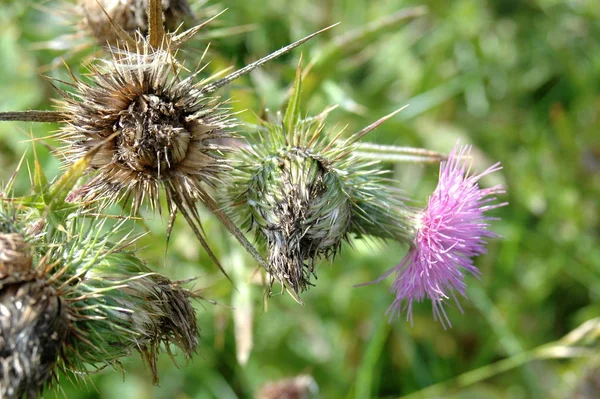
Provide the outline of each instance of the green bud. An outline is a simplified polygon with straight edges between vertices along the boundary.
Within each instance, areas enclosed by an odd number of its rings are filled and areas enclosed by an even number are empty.
[[[228,210],[246,229],[255,231],[258,242],[266,246],[268,253],[268,271],[272,279],[282,282],[295,296],[309,287],[311,276],[316,274],[315,266],[318,259],[331,259],[338,253],[344,240],[348,240],[351,234],[364,235],[408,241],[410,236],[409,211],[395,191],[387,183],[373,161],[367,161],[354,155],[355,142],[382,122],[384,118],[346,140],[338,139],[339,135],[329,136],[325,125],[326,112],[313,119],[301,120],[297,111],[301,82],[299,70],[293,93],[284,118],[264,123],[264,134],[259,141],[236,153],[237,163],[225,195],[230,205]]]
[[[154,381],[158,382],[156,366],[157,357],[163,343],[168,352],[171,344],[179,347],[187,358],[191,357],[198,344],[198,331],[195,312],[190,303],[191,293],[165,277],[153,272],[131,252],[123,249],[126,242],[110,243],[110,236],[101,235],[102,221],[77,228],[78,222],[74,219],[70,225],[73,239],[68,241],[52,255],[52,261],[62,265],[60,284],[60,289],[69,310],[72,327],[64,352],[65,362],[72,369],[84,372],[89,365],[98,367],[105,364],[117,365],[120,359],[136,351],[140,352],[152,370]]]

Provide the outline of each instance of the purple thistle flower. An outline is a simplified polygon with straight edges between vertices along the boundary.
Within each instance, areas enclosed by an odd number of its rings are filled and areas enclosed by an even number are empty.
[[[506,192],[501,184],[481,190],[478,183],[481,177],[501,169],[500,163],[495,164],[480,174],[474,175],[470,174],[470,146],[457,144],[450,154],[447,161],[441,163],[438,185],[428,201],[428,206],[415,217],[416,235],[409,251],[400,263],[385,274],[382,278],[396,271],[396,277],[391,288],[396,297],[386,314],[390,312],[392,317],[406,309],[407,319],[412,322],[412,305],[414,300],[420,302],[427,296],[432,302],[434,318],[440,321],[444,327],[451,324],[444,310],[443,301],[452,296],[461,310],[455,294],[457,292],[466,298],[464,277],[466,273],[479,277],[480,272],[471,258],[486,253],[485,239],[498,236],[488,229],[490,220],[497,219],[483,215],[486,211],[507,205],[507,203],[495,203],[496,199],[494,195]]]

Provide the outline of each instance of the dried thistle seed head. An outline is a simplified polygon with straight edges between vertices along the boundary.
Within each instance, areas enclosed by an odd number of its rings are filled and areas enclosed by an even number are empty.
[[[37,397],[52,380],[55,374],[55,366],[67,333],[68,320],[62,300],[44,277],[31,271],[27,276],[21,275],[16,278],[9,276],[0,279],[0,397],[6,398]]]
[[[204,237],[196,205],[199,201],[209,205],[217,215],[218,209],[206,188],[218,184],[218,174],[229,168],[223,155],[229,148],[223,139],[232,137],[231,129],[235,124],[227,108],[206,93],[206,86],[194,82],[195,75],[182,79],[180,66],[168,50],[155,49],[145,40],[140,39],[134,52],[125,51],[116,53],[103,67],[92,67],[91,83],[75,80],[76,93],[70,96],[65,93],[66,101],[62,103],[63,112],[69,122],[58,135],[67,144],[60,151],[70,166],[84,157],[92,156],[89,170],[93,176],[77,193],[85,202],[100,200],[100,207],[123,199],[132,201],[132,212],[136,214],[144,201],[154,209],[160,208],[160,190],[164,189],[171,219],[168,235],[177,211],[181,212],[202,245],[216,265],[223,270]]]
[[[153,207],[158,205],[158,193],[161,186],[166,189],[168,202],[177,203],[193,202],[206,196],[202,183],[215,184],[217,173],[227,168],[221,153],[227,149],[218,140],[232,136],[228,129],[234,125],[225,107],[202,93],[199,86],[192,81],[193,77],[182,79],[179,74],[173,74],[179,68],[168,52],[151,50],[146,42],[141,42],[137,52],[116,55],[104,68],[94,67],[92,71],[92,83],[76,80],[77,93],[67,99],[62,105],[70,123],[59,134],[67,145],[61,150],[69,165],[84,155],[99,148],[90,165],[98,173],[84,186],[83,195],[86,200],[107,199],[112,202],[124,197],[133,197],[134,212],[146,199]]]
[[[146,37],[148,31],[147,8],[149,0],[81,0],[78,5],[82,15],[81,27],[92,35],[100,45],[118,45],[121,40],[114,25],[121,27],[126,32],[133,37],[139,33]],[[187,0],[162,0],[164,22],[168,30],[173,31],[193,15]]]
[[[62,300],[48,281],[43,271],[34,270],[32,266],[32,255],[26,239],[20,231],[22,226],[15,218],[15,211],[6,212],[6,204],[1,201],[0,206],[0,397],[4,398],[37,397],[53,379],[56,362],[67,333],[68,321]]]

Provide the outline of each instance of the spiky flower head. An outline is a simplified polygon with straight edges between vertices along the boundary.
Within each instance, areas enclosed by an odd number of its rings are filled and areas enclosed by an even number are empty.
[[[102,222],[76,227],[78,223],[73,221],[72,231],[79,231],[78,236],[66,242],[59,251],[55,251],[50,259],[61,265],[60,290],[68,309],[72,325],[64,350],[64,359],[69,368],[83,372],[90,366],[117,365],[119,360],[138,350],[150,367],[155,382],[158,381],[156,363],[162,344],[170,353],[170,344],[180,348],[186,358],[190,358],[198,343],[198,329],[194,310],[190,303],[192,293],[166,278],[152,271],[131,252],[123,249],[127,242],[114,243],[110,242],[111,235],[104,235],[97,231],[102,230]]]
[[[81,28],[90,33],[100,45],[118,45],[122,40],[115,26],[119,27],[134,38],[138,34],[147,35],[149,27],[146,12],[148,5],[148,0],[80,0],[78,6],[82,17]],[[191,18],[192,14],[189,4],[186,0],[162,0],[163,14],[161,18],[169,31],[174,31],[187,19]]]
[[[268,253],[268,271],[272,278],[284,283],[295,297],[310,286],[317,260],[333,258],[351,233],[370,234],[385,238],[400,238],[406,236],[407,224],[402,203],[382,181],[381,172],[375,168],[372,161],[364,161],[353,155],[355,141],[378,125],[380,121],[346,140],[339,139],[326,132],[325,119],[327,111],[315,118],[302,120],[298,112],[302,72],[298,71],[294,91],[284,117],[266,122],[260,140],[252,143],[241,152],[227,193],[231,205],[230,212],[237,217],[244,228],[255,230],[258,241],[266,245]]]
[[[33,261],[31,250],[22,231],[9,214],[0,209],[0,397],[5,398],[36,397],[53,378],[55,374],[55,366],[63,343],[67,335],[68,318],[62,300],[41,270],[33,268]]]
[[[205,188],[216,184],[218,173],[228,169],[222,154],[228,149],[221,144],[223,139],[233,136],[230,128],[235,125],[227,108],[203,91],[203,82],[195,82],[196,73],[183,79],[180,67],[168,47],[154,48],[145,40],[139,37],[134,51],[118,51],[109,61],[92,67],[91,82],[75,79],[75,93],[64,93],[63,112],[68,122],[60,131],[59,136],[66,144],[60,151],[69,166],[89,154],[94,154],[89,166],[92,178],[71,197],[78,197],[85,201],[99,201],[102,206],[123,199],[131,199],[134,214],[144,202],[155,208],[160,207],[160,190],[164,188],[171,218],[179,209],[194,230],[201,243],[215,262],[219,264],[202,236],[196,203],[211,200]]]
[[[92,67],[92,83],[77,79],[75,83],[76,92],[63,103],[64,112],[68,115],[68,124],[61,130],[60,137],[68,144],[61,150],[69,165],[94,149],[99,148],[90,165],[97,172],[81,193],[86,200],[107,199],[112,202],[124,197],[133,197],[133,207],[136,211],[145,199],[153,206],[157,206],[159,187],[166,188],[168,200],[176,203],[195,200],[205,195],[202,183],[213,184],[217,174],[225,167],[221,154],[225,149],[216,140],[232,136],[228,129],[234,125],[227,111],[217,102],[201,93],[199,85],[193,82],[193,76],[185,79],[173,72],[177,67],[170,52],[152,49],[144,40],[134,52],[119,54],[105,64]]]
[[[188,359],[198,345],[198,329],[194,310],[190,302],[193,294],[165,277],[153,272],[129,250],[130,238],[115,239],[120,235],[119,226],[109,230],[104,227],[105,221],[75,213],[62,220],[58,229],[52,222],[39,223],[37,211],[27,211],[27,205],[16,210],[0,200],[0,225],[6,233],[0,233],[0,388],[1,397],[34,396],[53,380],[57,366],[67,372],[82,376],[90,372],[90,368],[99,368],[109,365],[118,366],[121,359],[135,352],[140,352],[151,368],[153,379],[157,381],[156,365],[158,353],[164,348],[170,352],[170,345],[178,347]],[[60,220],[60,215],[54,214],[47,221]]]
[[[412,320],[412,309],[413,301],[421,302],[425,297],[431,299],[434,317],[444,325],[451,325],[444,309],[444,302],[451,297],[458,303],[456,293],[465,296],[466,285],[463,278],[468,274],[479,276],[480,272],[473,262],[473,258],[486,252],[485,239],[496,237],[495,233],[489,230],[491,217],[485,215],[487,211],[506,205],[508,203],[497,203],[495,195],[506,192],[500,184],[489,188],[479,188],[479,180],[484,176],[500,170],[499,162],[479,174],[472,174],[470,159],[471,147],[457,145],[449,155],[448,160],[441,163],[438,185],[428,201],[428,206],[414,218],[415,235],[409,251],[399,264],[388,272],[382,278],[395,271],[396,276],[391,289],[396,298],[388,311],[392,316],[398,314],[403,310],[407,312],[407,319]]]

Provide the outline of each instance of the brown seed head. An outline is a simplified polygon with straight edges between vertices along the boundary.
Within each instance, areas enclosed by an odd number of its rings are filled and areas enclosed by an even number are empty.
[[[4,398],[37,397],[47,383],[51,382],[55,372],[54,367],[67,334],[68,321],[64,306],[60,298],[43,277],[34,272],[23,275],[0,278],[0,397]]]
[[[98,173],[81,191],[87,200],[107,199],[111,202],[121,197],[134,197],[133,208],[137,209],[145,198],[153,206],[157,206],[159,187],[165,187],[169,201],[178,202],[194,201],[206,197],[202,183],[214,184],[217,174],[226,167],[222,154],[226,149],[219,141],[232,135],[227,129],[233,125],[225,109],[211,98],[201,93],[198,86],[192,82],[193,77],[185,79],[174,73],[178,68],[170,53],[160,50],[155,52],[142,42],[135,53],[123,52],[115,55],[105,68],[94,67],[91,83],[76,81],[78,92],[63,104],[71,122],[61,131],[61,137],[68,145],[61,152],[70,164],[90,151],[100,147],[90,164]]]
[[[117,45],[120,39],[113,25],[117,25],[134,38],[138,32],[145,36],[148,32],[148,25],[146,11],[148,0],[80,0],[80,9],[83,17],[82,28],[86,30],[102,45],[108,44]],[[164,16],[164,22],[168,30],[175,30],[188,18],[192,15],[189,5],[186,0],[162,0]]]

